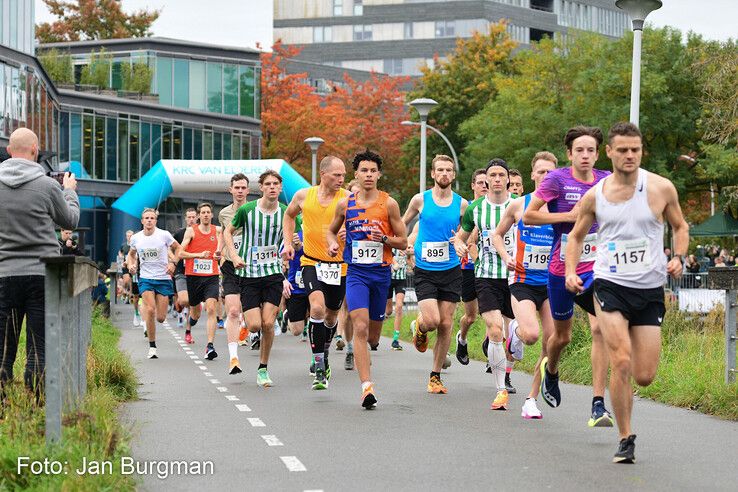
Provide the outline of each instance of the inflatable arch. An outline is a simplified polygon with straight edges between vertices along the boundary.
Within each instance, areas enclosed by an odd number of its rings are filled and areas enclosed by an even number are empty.
[[[235,174],[242,173],[248,177],[251,192],[258,192],[258,178],[260,174],[269,169],[277,171],[283,177],[283,190],[280,199],[287,204],[298,190],[309,186],[308,182],[283,159],[265,159],[263,160],[161,160],[147,172],[126,192],[113,203],[111,209],[111,221],[109,231],[109,260],[114,261],[119,246],[124,239],[126,230],[131,229],[136,230],[140,229],[140,215],[145,208],[155,208],[173,192],[225,192],[229,186],[231,177]]]

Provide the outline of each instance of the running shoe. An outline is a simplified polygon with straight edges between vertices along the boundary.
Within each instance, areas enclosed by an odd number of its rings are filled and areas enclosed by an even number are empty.
[[[327,367],[325,371],[326,381],[330,381],[331,375],[331,368],[329,367]]]
[[[482,343],[482,350],[485,357],[488,357],[488,352],[489,340],[486,336]]]
[[[613,458],[613,463],[631,464],[635,463],[635,455],[634,457],[635,443],[636,435],[631,435],[626,438],[622,439],[619,443],[618,449]]]
[[[214,348],[213,344],[209,342],[206,348],[206,358],[209,360],[214,360],[218,355]]]
[[[554,408],[558,407],[561,402],[561,394],[560,394],[558,374],[552,376],[548,374],[547,367],[548,358],[546,356],[542,361],[540,366],[541,376],[541,394],[545,402],[550,406]]]
[[[354,352],[350,352],[346,354],[346,356],[344,366],[345,370],[353,370],[354,368]]]
[[[512,320],[509,327],[510,335],[506,342],[506,349],[514,359],[519,361],[523,359],[524,351],[524,345],[521,340],[517,335],[516,331],[518,324],[516,320]]]
[[[362,395],[362,404],[361,402],[362,407],[368,410],[376,408],[377,402],[374,392],[373,384],[370,384],[367,388],[363,390]]]
[[[328,386],[328,382],[326,378],[325,371],[321,369],[317,369],[316,372],[315,377],[312,384],[312,390],[325,390]]]
[[[498,390],[497,394],[491,406],[491,410],[506,410],[508,405],[508,390]]]
[[[485,372],[491,374],[492,372],[491,366],[490,366],[488,362],[486,364]]]
[[[180,313],[178,313],[177,316],[177,328],[181,328],[180,329],[184,327],[185,319],[185,317]]]
[[[157,348],[155,347],[149,347],[148,356],[149,359],[157,359],[158,357],[157,352]]]
[[[194,344],[194,340],[191,334],[192,333],[186,333],[185,336],[185,342],[188,344]]]
[[[505,387],[509,394],[516,394],[517,391],[515,387],[512,385],[510,377],[510,373],[506,373],[505,376]]]
[[[427,350],[428,344],[428,338],[427,333],[421,333],[418,328],[416,320],[411,321],[411,328],[413,335],[413,343],[415,347],[419,352],[423,353]]]
[[[247,329],[242,327],[240,330],[239,336],[239,340],[238,342],[240,346],[244,346],[248,344],[248,340],[249,332]]]
[[[338,351],[342,351],[346,345],[346,344],[341,335],[336,335],[335,340],[336,338],[336,350]]]
[[[468,349],[467,344],[460,344],[460,332],[457,332],[456,339],[457,343],[456,352],[456,357],[459,362],[463,365],[469,365]]]
[[[236,357],[232,358],[231,358],[229,366],[229,374],[232,375],[238,374],[242,372],[242,369],[240,368],[239,359]]]
[[[592,414],[588,422],[588,427],[613,427],[614,422],[609,412],[602,401],[598,401],[593,404],[592,409]]]
[[[269,376],[268,372],[266,368],[262,368],[257,370],[257,385],[264,387],[269,387],[273,386],[273,383]]]
[[[307,342],[307,338],[308,338],[307,334],[308,330],[307,331],[307,326],[305,326],[302,332],[300,339],[301,342]]]
[[[396,351],[402,351],[403,349],[403,348],[399,342],[399,340],[395,340],[397,339],[393,340],[391,344],[391,348]]]
[[[436,375],[432,375],[429,380],[427,387],[428,393],[435,394],[446,394],[448,393],[447,389],[442,382],[439,376]]]
[[[143,334],[143,335],[146,339],[148,337],[148,333],[146,327],[144,327]]]
[[[377,351],[379,344],[379,343],[375,344],[369,344],[370,346],[370,350],[373,351]]]
[[[542,419],[542,414],[538,408],[536,400],[533,398],[527,398],[524,403],[522,409],[521,416],[526,419]]]
[[[255,333],[251,341],[251,350],[259,350],[260,348],[260,337],[258,333]]]
[[[287,314],[287,310],[285,310],[282,317],[280,324],[281,324],[281,331],[283,334],[287,332],[288,328],[288,322],[289,322]]]
[[[218,319],[217,324],[217,328],[222,329],[224,329],[225,325],[225,320],[223,319]]]
[[[451,356],[448,352],[447,354],[444,361],[442,365],[442,368],[445,369],[449,368],[452,364],[452,361]]]
[[[139,327],[141,324],[141,318],[139,314],[134,314],[133,322],[133,326],[135,327]]]

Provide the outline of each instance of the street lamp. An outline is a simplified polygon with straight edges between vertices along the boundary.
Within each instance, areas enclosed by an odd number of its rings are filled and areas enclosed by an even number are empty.
[[[421,193],[425,192],[426,170],[426,128],[428,115],[432,108],[438,104],[436,101],[428,98],[419,98],[410,102],[409,105],[415,108],[418,113],[420,118],[421,134],[420,165],[420,183],[419,188]]]
[[[317,183],[317,152],[320,145],[324,143],[323,139],[319,137],[309,137],[303,141],[310,147],[312,154],[312,174],[311,183],[314,187]]]
[[[441,131],[434,127],[426,124],[426,127],[431,130],[442,138],[447,145],[453,157],[454,161],[457,178],[455,182],[455,187],[458,192],[459,187],[458,174],[460,173],[458,159],[454,149],[451,143],[447,138]],[[401,125],[406,126],[421,126],[421,123],[406,120],[401,122]]]
[[[630,110],[630,121],[636,125],[639,124],[640,84],[641,60],[641,50],[643,29],[645,20],[649,13],[662,7],[662,0],[616,0],[615,4],[619,8],[627,12],[632,20],[632,28],[634,33],[632,63],[631,101]]]

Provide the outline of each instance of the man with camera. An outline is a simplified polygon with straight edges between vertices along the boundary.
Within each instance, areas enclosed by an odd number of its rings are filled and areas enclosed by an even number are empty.
[[[59,243],[61,251],[61,255],[65,255],[84,256],[84,253],[79,245],[77,238],[73,236],[73,231],[68,229],[61,229]]]

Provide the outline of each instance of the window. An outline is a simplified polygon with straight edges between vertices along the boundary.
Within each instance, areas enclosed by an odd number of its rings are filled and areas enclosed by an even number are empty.
[[[413,37],[413,23],[411,22],[405,22],[404,25],[404,39],[412,39]]]
[[[105,117],[96,116],[94,124],[94,172],[93,177],[96,179],[104,179],[105,157]]]
[[[150,143],[151,135],[151,124],[146,122],[141,122],[139,145],[141,174],[145,174],[151,167],[151,148]]]
[[[130,121],[129,126],[129,150],[130,172],[130,181],[136,181],[140,178],[139,157],[139,140],[140,136],[139,129],[139,121]]]
[[[183,153],[182,158],[188,160],[192,159],[193,130],[190,128],[185,128],[183,134]]]
[[[208,107],[208,111],[218,113],[222,112],[222,63],[208,63],[207,65],[207,87]]]
[[[222,159],[225,160],[231,159],[232,151],[231,147],[232,141],[230,134],[223,134],[222,149]]]
[[[174,85],[173,104],[178,107],[185,108],[189,108],[189,61],[185,59],[174,59]]]
[[[336,16],[341,16],[343,12],[343,0],[333,0],[333,15]]]
[[[97,178],[94,168],[93,159],[93,150],[92,146],[93,142],[93,115],[83,115],[83,131],[82,136],[83,140],[82,153],[82,162],[83,168],[88,174],[94,178]]]
[[[255,113],[254,108],[255,72],[254,67],[246,66],[240,66],[240,115],[245,116],[254,117]]]
[[[203,150],[202,145],[203,145],[202,134],[202,130],[198,129],[195,129],[193,135],[193,159],[199,160],[203,158],[202,154]]]
[[[318,26],[313,28],[313,43],[332,42],[332,26]]]
[[[372,40],[372,25],[354,25],[353,32],[354,36],[353,37],[354,41]]]
[[[152,166],[159,162],[161,159],[161,125],[157,124],[151,124],[151,161]]]
[[[383,69],[384,73],[391,75],[397,75],[403,73],[403,59],[385,59],[383,65],[384,65]]]
[[[355,16],[359,16],[363,15],[363,0],[354,0],[353,11],[353,15]]]
[[[435,23],[435,38],[454,37],[455,35],[455,30],[454,21],[439,21]]]
[[[166,124],[162,124],[162,136],[161,140],[162,146],[162,159],[172,159],[172,128],[171,124]]]
[[[81,141],[82,139],[82,126],[81,115],[72,113],[70,116],[71,121],[70,144],[70,161],[81,161],[82,155]]]
[[[156,63],[157,61],[156,69],[157,73],[156,77],[157,83],[157,91],[159,95],[159,100],[160,104],[168,105],[172,105],[172,59],[165,57],[157,57]]]
[[[205,130],[203,132],[203,159],[208,160],[213,159],[213,135],[211,131]]]
[[[205,89],[206,85],[205,76],[205,62],[192,60],[189,64],[189,107],[192,109],[200,110],[204,111],[206,109],[205,98]]]
[[[224,91],[223,104],[223,111],[225,114],[238,115],[239,111],[238,96],[239,98],[239,88],[238,67],[235,65],[229,65],[227,64],[223,66],[223,87]]]
[[[106,172],[105,179],[115,181],[118,179],[117,172],[117,118],[106,118],[106,140],[105,144],[106,148]]]
[[[232,153],[231,158],[236,160],[241,158],[240,151],[241,153],[241,139],[239,134],[233,134],[232,137]]]
[[[182,159],[182,127],[174,127],[173,130],[172,144],[173,148],[173,159]]]
[[[61,112],[59,119],[59,157],[60,161],[69,161],[69,112]],[[4,97],[2,92],[0,92],[0,105],[3,104]],[[3,83],[1,75],[0,77],[0,84]],[[0,114],[2,114],[1,110]]]
[[[118,122],[118,180],[123,181],[129,181],[128,168],[128,123],[127,119],[120,118]]]

